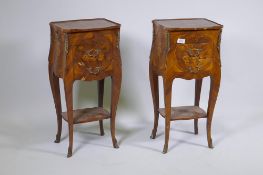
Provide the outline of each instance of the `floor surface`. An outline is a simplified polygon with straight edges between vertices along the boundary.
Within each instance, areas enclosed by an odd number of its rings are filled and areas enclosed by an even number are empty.
[[[169,150],[167,154],[162,154],[162,150],[164,141],[164,121],[161,117],[159,125],[157,136],[155,140],[150,139],[150,135],[153,123],[150,115],[148,121],[139,121],[140,117],[133,114],[126,113],[122,111],[118,112],[117,133],[117,138],[120,146],[119,150],[112,147],[109,126],[109,121],[105,121],[105,135],[100,137],[99,132],[98,122],[80,125],[76,125],[74,135],[74,148],[73,157],[66,158],[67,147],[68,143],[67,126],[64,121],[63,126],[62,141],[58,144],[54,143],[56,128],[54,110],[49,113],[43,113],[37,117],[31,113],[24,117],[20,115],[12,116],[1,121],[0,136],[0,174],[36,174],[40,175],[53,174],[106,174],[110,175],[117,174],[135,175],[133,174],[154,175],[161,175],[175,174],[179,175],[194,174],[219,174],[230,175],[237,174],[241,175],[246,174],[261,175],[263,156],[262,150],[263,146],[262,136],[263,130],[262,124],[263,118],[259,113],[250,114],[249,118],[245,112],[239,116],[231,115],[225,115],[219,112],[215,112],[213,127],[213,139],[215,148],[210,150],[207,146],[205,124],[206,119],[201,119],[199,123],[199,135],[194,135],[193,130],[193,121],[178,121],[172,123],[169,146]]]

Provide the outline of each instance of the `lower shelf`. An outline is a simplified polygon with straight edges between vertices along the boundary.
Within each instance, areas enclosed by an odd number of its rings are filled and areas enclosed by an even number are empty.
[[[174,120],[186,120],[202,118],[206,118],[207,116],[206,112],[201,108],[197,106],[182,106],[178,107],[172,107],[171,110],[171,121]],[[159,108],[159,110],[158,110],[161,116],[165,118],[165,108]]]
[[[84,123],[88,122],[101,120],[105,119],[110,118],[110,113],[108,111],[101,107],[95,107],[93,108],[89,108],[73,110],[73,123],[75,124],[80,123]],[[63,119],[66,121],[68,121],[67,112],[63,112],[62,115]]]

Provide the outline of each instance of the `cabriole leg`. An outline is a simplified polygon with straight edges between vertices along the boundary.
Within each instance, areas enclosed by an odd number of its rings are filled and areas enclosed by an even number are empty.
[[[116,112],[119,98],[121,86],[121,78],[122,80],[121,70],[117,68],[115,68],[115,72],[116,71],[112,76],[111,78],[112,80],[112,84],[111,101],[111,118],[110,122],[111,128],[111,133],[113,145],[114,148],[119,148],[115,135],[115,126]]]
[[[65,96],[67,111],[68,124],[69,134],[69,141],[68,154],[67,156],[68,158],[72,156],[73,142],[73,93],[72,95],[73,87],[73,81],[70,81],[66,79],[64,81]]]
[[[213,114],[217,98],[219,90],[221,77],[221,73],[220,71],[215,74],[211,76],[210,77],[210,90],[208,106],[207,113],[207,136],[208,146],[209,148],[213,148],[213,146],[211,134],[211,127]]]
[[[61,103],[60,88],[59,83],[59,79],[54,73],[52,68],[52,64],[50,62],[49,65],[49,78],[52,92],[55,105],[57,118],[57,131],[55,143],[59,143],[61,138],[62,124],[62,117],[61,113],[62,113]]]
[[[149,70],[149,76],[151,88],[153,102],[154,110],[154,125],[150,139],[155,139],[157,131],[159,116],[159,111],[158,113],[159,105],[159,94],[158,79],[158,75],[153,72],[151,64],[150,63]]]
[[[165,110],[165,142],[163,150],[164,155],[166,152],[167,154],[168,148],[169,137],[170,131],[170,127],[171,111],[171,100],[172,88],[172,84],[173,80],[171,79],[167,79],[165,76],[163,80],[164,94]]]

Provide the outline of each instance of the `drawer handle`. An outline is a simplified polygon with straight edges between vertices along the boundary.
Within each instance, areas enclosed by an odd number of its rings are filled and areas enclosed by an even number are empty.
[[[98,49],[91,49],[85,52],[87,53],[82,56],[82,60],[87,61],[97,61],[98,55],[99,57],[100,50]]]
[[[202,50],[202,49],[193,48],[193,49],[188,48],[187,51],[188,55],[191,57],[199,57],[200,53]]]
[[[101,67],[97,67],[93,68],[86,68],[90,74],[94,74],[95,75],[99,73],[101,69]]]
[[[87,52],[88,56],[96,58],[99,54],[100,50],[98,49],[91,49]]]
[[[95,75],[99,73],[102,69],[102,67],[97,67],[93,68],[91,67],[87,67],[86,69],[90,74],[94,74]],[[85,65],[85,63],[83,62],[79,62],[78,65],[82,67],[86,66]]]

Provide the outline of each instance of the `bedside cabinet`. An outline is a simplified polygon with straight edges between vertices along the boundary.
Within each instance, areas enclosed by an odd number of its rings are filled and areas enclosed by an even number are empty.
[[[119,148],[115,136],[115,120],[117,105],[120,93],[122,73],[121,66],[121,60],[119,46],[120,28],[120,24],[104,19],[87,19],[83,20],[78,20],[54,22],[50,22],[51,36],[51,43],[49,57],[49,78],[56,109],[58,129],[55,142],[60,143],[62,124],[62,118],[68,122],[69,134],[68,158],[72,156],[73,140],[73,125],[75,124],[95,121],[99,121],[101,135],[104,135],[103,124],[104,119],[110,119],[112,140],[114,148]],[[97,80],[98,84],[98,106],[91,108],[73,110],[73,97],[72,93],[73,89],[73,84],[75,80],[90,81]],[[105,77],[111,77],[112,82],[111,95],[111,103],[110,112],[103,108],[103,103],[104,81]],[[64,85],[66,104],[67,111],[62,113],[59,83],[59,78],[63,79]]]
[[[149,73],[154,109],[154,129],[153,127],[151,138],[155,139],[158,125],[159,114],[165,118],[165,142],[163,150],[163,153],[166,153],[168,149],[168,145],[170,128],[170,121],[179,120],[194,120],[194,128],[195,134],[198,134],[198,118],[207,118],[207,133],[208,147],[212,149],[211,126],[213,113],[220,85],[221,72],[220,51],[220,41],[222,29],[223,26],[210,20],[197,18],[195,19],[171,19],[153,20],[153,37],[149,68]],[[180,78],[188,80],[195,79],[195,98],[194,105],[192,106],[171,107],[172,88],[172,84],[175,78]],[[202,78],[210,76],[210,91],[207,112],[200,108],[199,105],[202,82]],[[159,108],[159,97],[158,76],[162,76],[163,80],[165,108]]]

